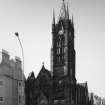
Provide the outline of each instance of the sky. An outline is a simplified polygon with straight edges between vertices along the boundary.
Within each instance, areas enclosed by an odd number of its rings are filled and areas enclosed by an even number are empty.
[[[52,35],[51,36],[53,9],[54,9],[56,17],[56,23],[58,20],[58,18],[62,1],[63,0],[0,0],[0,49],[4,49],[8,51],[12,58],[15,56],[19,56],[22,60],[22,52],[17,37],[13,34],[18,31],[20,39],[22,43],[24,51],[24,72],[26,76],[27,77],[31,71],[34,71],[36,77],[39,72],[42,66],[42,62],[44,62],[45,67],[50,70],[51,70],[51,66],[50,57],[51,59],[50,51],[51,47]],[[70,18],[73,14],[74,19],[75,35],[75,39],[76,61],[76,74],[77,82],[79,83],[83,82],[82,83],[87,81],[88,85],[89,92],[93,92],[98,95],[102,97],[105,97],[105,47],[105,0],[65,0],[66,4],[68,1],[69,9]]]

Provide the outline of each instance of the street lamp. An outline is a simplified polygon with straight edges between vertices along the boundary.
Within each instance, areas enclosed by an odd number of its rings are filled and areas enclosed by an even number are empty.
[[[23,74],[24,72],[24,53],[22,44],[19,37],[19,33],[17,32],[15,32],[15,35],[18,39],[22,52],[23,64],[23,68],[22,66],[23,70]]]
[[[23,64],[22,64],[22,68],[23,70],[22,70],[22,81],[23,81],[23,84],[22,84],[22,97],[23,99],[22,99],[23,102],[22,103],[24,105],[24,102],[25,101],[24,98],[26,98],[24,97],[24,86],[26,85],[24,84],[24,51],[23,51],[23,47],[20,38],[19,38],[19,33],[18,32],[15,32],[15,35],[17,38],[19,42],[21,48],[21,51],[22,51],[22,59],[23,59]],[[24,100],[24,101],[23,100]]]

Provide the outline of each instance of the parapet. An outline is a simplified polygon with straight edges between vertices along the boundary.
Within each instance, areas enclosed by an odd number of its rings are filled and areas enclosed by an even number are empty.
[[[3,49],[2,50],[2,63],[8,63],[9,65],[9,61],[10,55],[9,57],[8,51],[7,51]]]
[[[15,68],[16,66],[17,69],[21,69],[22,63],[21,64],[21,59],[20,58],[16,56],[15,59],[10,59],[10,55],[9,55],[8,51],[7,51],[3,49],[2,50],[2,63],[4,64],[8,64],[10,67]]]
[[[77,84],[83,87],[87,87],[87,81],[84,83],[79,83]]]

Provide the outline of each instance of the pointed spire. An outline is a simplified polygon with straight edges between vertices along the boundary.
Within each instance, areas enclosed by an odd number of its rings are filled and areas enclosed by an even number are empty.
[[[44,62],[42,62],[42,66],[44,66]]]
[[[55,13],[53,8],[53,20],[52,24],[55,24]]]
[[[66,15],[66,19],[69,19],[69,14],[68,3],[67,4],[67,10]]]
[[[66,17],[66,9],[64,0],[62,2],[62,4],[60,12],[60,19],[65,19]]]
[[[73,16],[72,14],[72,18],[71,22],[73,29],[74,32],[74,21]]]
[[[31,77],[34,78],[35,78],[33,70],[31,73]]]
[[[72,20],[72,24],[74,27],[74,23],[73,16],[72,14],[72,18],[71,22]]]
[[[28,79],[35,79],[35,76],[33,71],[31,72],[30,73],[28,77]]]
[[[45,69],[44,64],[44,62],[42,62],[42,69]]]

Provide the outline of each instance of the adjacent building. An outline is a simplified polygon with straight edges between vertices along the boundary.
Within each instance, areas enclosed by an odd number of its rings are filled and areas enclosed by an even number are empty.
[[[87,82],[83,83],[77,83],[76,89],[77,93],[77,105],[88,105],[89,103],[88,91],[88,87]]]
[[[105,105],[105,98],[102,98],[98,96],[93,93],[89,93],[89,105]]]
[[[2,60],[1,58],[0,69],[0,105],[24,105],[22,104],[26,101],[23,101],[24,97],[25,97],[23,92],[24,92],[23,78],[23,74],[21,66],[21,62],[20,58],[16,57],[15,59],[10,59],[10,56],[7,51],[3,50],[2,49],[1,56]]]

